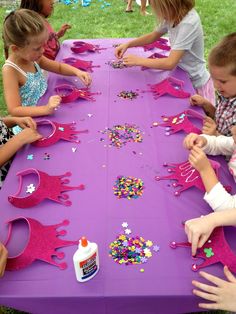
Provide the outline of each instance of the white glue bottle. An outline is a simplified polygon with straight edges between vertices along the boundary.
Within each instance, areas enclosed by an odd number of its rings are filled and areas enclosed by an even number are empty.
[[[86,237],[82,237],[79,242],[78,248],[74,255],[73,254],[73,259],[76,277],[77,281],[82,282],[88,281],[89,280],[93,278],[97,273],[99,269],[98,247],[96,243],[92,243],[87,240]]]

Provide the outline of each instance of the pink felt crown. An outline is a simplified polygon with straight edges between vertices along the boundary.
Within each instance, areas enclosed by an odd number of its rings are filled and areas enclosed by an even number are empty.
[[[99,45],[94,45],[90,43],[88,43],[81,41],[76,41],[74,42],[73,43],[73,47],[72,45],[71,50],[75,53],[93,52],[99,52],[101,50],[107,49],[105,48],[100,48]]]
[[[152,54],[147,58],[151,59],[155,59],[160,58],[158,59],[163,58],[167,58],[167,56],[160,53],[154,53]],[[142,65],[141,70],[146,70],[150,68],[144,66],[143,66]]]
[[[28,266],[37,260],[40,260],[56,266],[63,270],[67,268],[67,264],[65,262],[61,263],[57,263],[54,259],[54,257],[61,259],[65,257],[64,252],[57,252],[56,249],[72,245],[75,245],[79,243],[79,241],[72,241],[64,240],[57,237],[66,235],[66,230],[57,231],[57,227],[65,226],[69,224],[69,220],[65,220],[61,223],[53,225],[49,225],[45,226],[35,219],[23,217],[20,217],[15,219],[8,221],[9,226],[7,239],[5,243],[6,247],[12,234],[12,227],[15,222],[21,220],[25,221],[28,225],[29,229],[29,235],[28,240],[26,246],[22,252],[16,256],[8,257],[7,261],[6,270],[19,270],[24,268]]]
[[[41,138],[41,139],[34,142],[31,144],[37,147],[46,147],[54,144],[60,140],[63,140],[76,143],[80,143],[76,134],[84,133],[88,133],[88,130],[78,131],[76,131],[74,126],[76,123],[74,122],[66,124],[59,123],[48,120],[39,120],[41,121],[37,121],[37,126],[42,125],[49,125],[52,127],[52,131],[50,135],[46,137]]]
[[[206,191],[199,173],[196,169],[192,167],[188,160],[184,162],[180,163],[166,163],[162,166],[169,166],[171,167],[166,170],[171,174],[167,176],[157,176],[154,178],[158,181],[160,180],[164,180],[168,179],[177,181],[172,184],[173,187],[181,186],[181,188],[177,191],[175,191],[174,195],[176,196],[180,195],[180,193],[194,186],[203,191]],[[218,169],[220,168],[220,164],[218,162],[209,159],[210,162],[218,177]]]
[[[186,98],[190,97],[191,94],[187,92],[186,93],[183,89],[184,82],[173,77],[169,77],[156,84],[148,84],[149,87],[150,85],[150,90],[148,90],[148,91],[153,93],[155,99],[159,98],[161,96],[168,94],[175,97],[180,98]]]
[[[82,184],[75,187],[67,186],[69,179],[63,179],[63,178],[72,174],[68,172],[62,175],[56,176],[51,176],[46,173],[33,168],[29,168],[16,174],[19,179],[19,188],[16,194],[8,197],[9,202],[16,207],[21,208],[27,208],[32,207],[38,204],[44,200],[48,199],[66,206],[70,206],[72,204],[69,199],[69,195],[63,192],[74,190],[82,190],[86,187]],[[35,190],[29,195],[20,197],[19,195],[22,189],[22,177],[29,174],[36,174],[38,177],[38,185]]]
[[[236,256],[229,246],[225,238],[223,228],[219,227],[214,229],[210,237],[206,243],[200,248],[198,248],[195,258],[200,258],[204,260],[201,264],[192,264],[192,270],[195,271],[219,262],[227,266],[232,272],[236,273]],[[172,241],[170,245],[171,248],[184,247],[191,247],[191,244],[188,242],[176,242]]]
[[[61,97],[62,101],[62,103],[69,103],[74,101],[80,98],[91,101],[95,101],[95,99],[91,96],[102,94],[99,92],[95,93],[91,93],[88,88],[77,88],[76,86],[68,84],[63,84],[56,87],[55,88],[56,93]]]
[[[169,51],[171,49],[169,45],[168,44],[168,40],[164,38],[159,38],[158,40],[150,44],[144,45],[144,47],[143,45],[144,51],[154,50],[152,49],[157,48],[163,50]]]
[[[67,58],[63,59],[63,63],[64,61],[65,63],[75,67],[83,71],[92,72],[93,72],[93,70],[92,68],[96,67],[100,67],[99,65],[97,66],[92,65],[93,61],[87,61],[70,57],[71,58]]]
[[[164,134],[169,135],[176,133],[180,131],[185,131],[183,132],[189,133],[193,132],[197,134],[201,134],[202,133],[200,129],[193,125],[189,118],[196,118],[201,120],[201,122],[204,118],[204,115],[201,114],[193,110],[189,109],[178,114],[171,116],[167,116],[163,115],[162,118],[164,122],[165,123],[159,123],[155,122],[154,121],[153,126],[160,126],[165,127],[166,133]]]

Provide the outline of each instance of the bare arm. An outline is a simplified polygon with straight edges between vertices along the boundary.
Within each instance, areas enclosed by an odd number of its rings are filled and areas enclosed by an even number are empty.
[[[154,42],[160,38],[163,34],[163,33],[155,31],[149,33],[132,40],[127,43],[128,47],[129,48],[133,47],[142,46],[153,43]]]
[[[21,99],[19,91],[19,87],[21,78],[21,74],[17,73],[17,71],[11,67],[5,66],[3,69],[3,79],[4,95],[9,114],[16,117],[24,117],[28,116],[32,117],[48,115],[53,113],[55,106],[50,103],[50,99],[48,105],[38,106],[22,106]],[[55,99],[56,103],[58,100],[58,106],[60,102],[60,97]],[[57,95],[52,97],[58,97]]]

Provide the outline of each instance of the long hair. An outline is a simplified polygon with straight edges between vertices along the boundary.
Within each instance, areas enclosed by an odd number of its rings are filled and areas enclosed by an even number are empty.
[[[195,0],[151,0],[151,4],[153,8],[161,22],[165,20],[174,25],[177,25],[184,17],[195,5]]]
[[[231,69],[230,74],[234,76],[236,76],[236,32],[229,34],[226,36],[210,51],[208,61],[209,61],[209,65],[212,65],[220,67],[228,67],[228,65]]]
[[[41,14],[43,8],[42,1],[43,0],[21,0],[20,8],[25,9],[33,10],[34,11],[40,14]]]
[[[25,9],[20,9],[12,12],[5,18],[3,25],[3,29],[2,34],[4,44],[5,56],[8,59],[10,45],[15,45],[19,47],[24,47],[30,43],[30,38],[35,37],[42,33],[45,29],[44,19],[37,13],[33,11]]]

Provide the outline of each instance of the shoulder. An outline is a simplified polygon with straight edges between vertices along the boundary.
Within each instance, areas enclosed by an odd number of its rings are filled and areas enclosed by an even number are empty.
[[[196,25],[201,24],[201,21],[199,16],[196,10],[194,9],[193,9],[189,11],[185,16],[180,23],[181,24]]]

